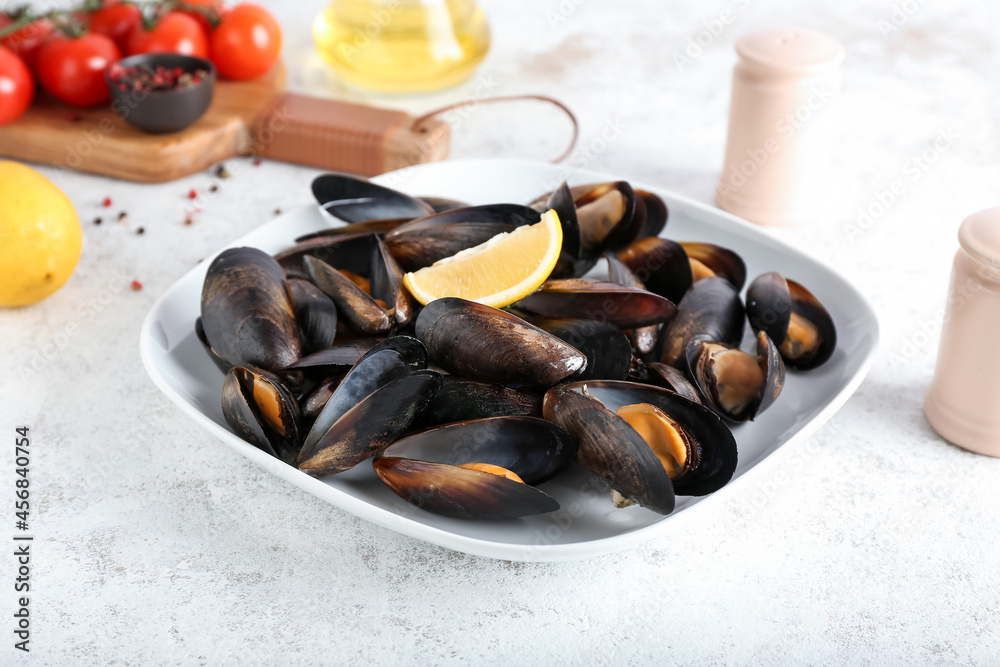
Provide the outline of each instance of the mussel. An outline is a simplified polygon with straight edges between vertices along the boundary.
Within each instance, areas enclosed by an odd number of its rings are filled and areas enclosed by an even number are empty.
[[[738,254],[724,247],[709,243],[695,242],[681,242],[680,244],[688,257],[694,282],[706,277],[719,276],[730,282],[738,292],[743,288],[746,278],[746,267],[744,262]]]
[[[806,288],[793,280],[787,279],[776,271],[759,276],[751,283],[747,293],[747,316],[754,330],[766,332],[777,346],[787,365],[795,369],[806,370],[820,366],[831,357],[836,347],[837,332],[833,320],[821,302]]]
[[[429,204],[389,188],[381,186],[359,177],[338,173],[331,173],[318,176],[312,183],[312,191],[321,208],[336,217],[349,223],[356,223],[379,219],[416,218],[433,213],[433,209]]]
[[[367,274],[376,238],[372,233],[353,233],[339,236],[312,238],[298,242],[293,246],[275,255],[276,259],[289,277],[309,279],[309,275],[303,264],[304,257],[309,256],[336,267],[340,270],[362,275]]]
[[[243,247],[225,250],[211,262],[203,286],[201,304],[201,321],[205,337],[212,351],[231,365],[255,367],[273,371],[279,370],[301,357],[301,337],[284,272],[272,257],[254,248]]]
[[[690,261],[683,247],[679,244],[668,239],[656,237],[648,237],[637,240],[619,252],[619,258],[643,284],[646,289],[662,296],[675,303],[679,302],[687,292],[693,283],[693,275]]]
[[[428,511],[452,517],[478,519],[510,519],[550,512],[560,508],[555,500],[534,486],[558,474],[576,455],[576,446],[567,434],[547,421],[531,417],[509,416],[460,422],[430,429],[401,439],[379,452],[373,462],[376,474],[401,498]]]
[[[373,455],[377,449],[388,444],[409,430],[417,416],[429,402],[442,384],[441,374],[425,369],[426,353],[420,343],[413,338],[398,336],[379,343],[355,365],[339,384],[317,417],[305,439],[298,457],[298,468],[314,476],[334,474],[349,469]]]
[[[435,300],[423,308],[416,320],[415,335],[425,345],[432,360],[450,373],[464,377],[490,382],[548,387],[581,371],[586,367],[587,359],[583,353],[556,337],[507,312],[464,299],[450,297]]]
[[[674,304],[665,298],[642,289],[618,284],[587,279],[562,279],[545,281],[540,289],[517,303],[518,307],[540,315],[585,318],[608,322],[622,328],[642,327],[671,321],[677,310]]]
[[[404,285],[402,272],[380,239],[375,237],[366,278],[334,267],[312,256],[304,256],[303,264],[312,282],[335,303],[341,316],[358,332],[365,335],[385,334],[394,328],[405,326],[411,319],[417,308],[416,302]]]
[[[661,362],[683,369],[686,363],[685,352],[690,343],[697,340],[705,340],[731,347],[738,346],[742,340],[745,323],[745,310],[739,295],[729,282],[719,277],[709,277],[700,280],[691,287],[678,306],[677,316],[668,324],[663,333]]]
[[[298,405],[285,385],[274,375],[268,372],[239,366],[235,366],[228,371],[223,384],[222,399],[222,412],[227,422],[242,438],[271,455],[291,463],[298,452],[300,441],[300,415]]]
[[[636,503],[662,514],[669,514],[674,509],[675,495],[705,495],[719,489],[729,481],[735,471],[738,456],[735,439],[726,424],[709,409],[664,389],[630,382],[595,381],[562,384],[552,388],[546,394],[543,405],[545,418],[569,432],[578,442],[578,462],[608,483],[619,506]]]
[[[764,331],[760,331],[756,340],[756,355],[708,341],[700,340],[691,343],[686,351],[689,374],[695,381],[707,404],[725,418],[735,421],[752,420],[773,404],[782,390],[785,376],[784,365],[776,347]]]

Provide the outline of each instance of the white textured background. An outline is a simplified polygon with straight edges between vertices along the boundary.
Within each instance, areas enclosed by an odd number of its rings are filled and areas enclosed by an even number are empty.
[[[308,201],[313,169],[231,160],[233,175],[188,228],[182,224],[187,191],[212,184],[210,173],[163,186],[136,185],[45,169],[77,205],[86,237],[82,262],[67,287],[36,307],[0,313],[0,440],[4,445],[0,507],[11,507],[13,425],[29,422],[33,435],[34,562],[32,662],[39,664],[176,664],[464,663],[739,664],[818,663],[877,664],[997,664],[1000,660],[1000,462],[963,452],[935,437],[922,414],[921,401],[931,375],[957,226],[968,213],[1000,203],[1000,147],[996,115],[1000,92],[1000,9],[995,3],[839,0],[818,2],[540,0],[532,3],[487,0],[495,45],[477,76],[501,93],[542,92],[558,96],[579,112],[585,146],[616,118],[628,127],[606,150],[576,163],[709,201],[722,163],[734,38],[746,30],[795,23],[827,30],[847,45],[837,165],[843,192],[834,222],[773,233],[844,271],[872,299],[883,321],[882,351],[866,383],[835,419],[806,445],[784,450],[769,476],[669,536],[624,553],[577,564],[518,564],[475,558],[433,547],[361,521],[263,472],[194,426],[154,388],[142,369],[136,343],[142,317],[161,292],[200,259],[285,209]],[[567,130],[555,112],[526,107],[478,109],[456,128],[454,156],[548,157],[558,152]],[[365,100],[335,84],[312,51],[308,21],[322,3],[269,2],[287,34],[285,54],[296,88]],[[10,634],[12,557],[0,556],[0,664],[22,664]],[[673,56],[727,7],[736,19],[682,72]],[[474,95],[476,79],[454,90],[415,98],[366,98],[415,112]],[[906,191],[862,234],[850,234],[858,212],[899,178]],[[915,181],[904,170],[948,127],[961,136]],[[27,379],[19,370],[45,342],[65,343],[58,355]],[[145,285],[141,293],[121,288],[134,277]],[[127,225],[108,219],[127,210]]]

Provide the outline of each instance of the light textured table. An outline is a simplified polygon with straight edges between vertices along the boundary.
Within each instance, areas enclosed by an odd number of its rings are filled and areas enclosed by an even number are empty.
[[[870,297],[882,317],[881,353],[864,385],[832,422],[804,446],[786,449],[758,483],[701,512],[698,521],[640,548],[590,561],[559,564],[518,564],[470,557],[409,539],[346,514],[260,470],[198,428],[156,390],[142,369],[136,344],[141,320],[156,297],[199,260],[283,210],[308,201],[313,170],[272,163],[229,162],[233,176],[208,197],[211,173],[168,185],[142,186],[44,169],[74,200],[84,225],[85,251],[74,278],[57,295],[34,307],[0,313],[0,431],[12,450],[14,424],[29,423],[34,437],[33,496],[32,662],[39,664],[159,664],[704,663],[995,664],[1000,660],[1000,462],[964,452],[938,439],[924,419],[921,402],[932,372],[957,225],[972,211],[998,204],[1000,175],[998,6],[994,3],[896,2],[903,13],[893,16],[893,4],[847,0],[801,3],[732,0],[686,3],[547,0],[525,4],[488,0],[494,48],[472,82],[444,93],[410,98],[366,98],[416,112],[479,94],[548,93],[572,105],[582,120],[581,149],[571,163],[654,184],[709,202],[722,162],[734,37],[745,31],[789,22],[822,28],[848,46],[836,167],[844,190],[833,222],[773,231],[775,235],[841,269]],[[567,130],[555,112],[527,107],[476,109],[455,119],[455,156],[549,157],[559,152]],[[309,19],[321,3],[269,2],[286,28],[286,58],[296,87],[362,100],[365,95],[337,86],[311,49]],[[11,646],[12,556],[1,557],[3,633],[0,664],[24,664]],[[732,21],[681,71],[673,58],[728,8]],[[897,179],[905,191],[869,222],[857,219]],[[12,504],[13,457],[4,453],[2,508]],[[191,227],[183,224],[190,189],[205,193]],[[958,135],[942,152],[932,149],[940,131]],[[622,127],[612,142],[595,141],[610,123]]]

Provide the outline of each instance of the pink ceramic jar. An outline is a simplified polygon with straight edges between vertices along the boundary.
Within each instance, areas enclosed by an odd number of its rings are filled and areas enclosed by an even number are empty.
[[[737,39],[736,50],[740,59],[734,71],[725,164],[717,190],[717,204],[725,210],[760,224],[784,225],[807,221],[828,211],[830,188],[829,168],[835,136],[833,102],[840,89],[840,65],[846,53],[842,44],[831,36],[813,29],[790,27],[750,33]]]
[[[925,400],[925,412],[933,428],[944,438],[968,450],[1000,458],[1000,315],[1000,207],[975,213],[964,220],[959,232],[960,247],[955,256],[935,373]]]

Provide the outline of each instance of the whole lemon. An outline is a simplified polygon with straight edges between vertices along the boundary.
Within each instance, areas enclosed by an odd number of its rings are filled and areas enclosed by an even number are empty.
[[[55,292],[67,281],[74,270],[81,254],[82,232],[79,220],[69,199],[52,182],[36,171],[24,165],[9,161],[0,161],[0,268],[0,307],[21,306],[38,302]]]

